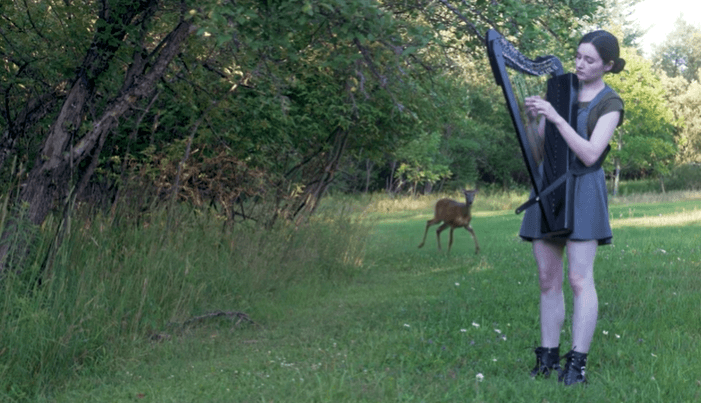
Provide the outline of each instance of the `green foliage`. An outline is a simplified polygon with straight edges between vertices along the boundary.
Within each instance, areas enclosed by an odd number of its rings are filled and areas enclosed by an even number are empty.
[[[594,30],[600,27],[613,26],[623,34],[619,38],[621,47],[634,47],[639,49],[640,44],[636,43],[650,28],[648,27],[641,27],[639,22],[633,19],[633,14],[634,8],[644,0],[605,0],[594,17],[595,24],[588,30]]]
[[[246,151],[248,158],[275,169],[302,174],[298,164],[312,157],[318,148],[304,148],[305,143],[331,150],[328,140],[335,127],[350,131],[347,152],[355,158],[346,161],[345,170],[355,176],[361,161],[369,160],[382,167],[389,160],[399,163],[413,185],[432,184],[452,172],[455,183],[474,181],[482,168],[489,171],[484,177],[502,181],[514,171],[513,167],[491,167],[491,161],[507,161],[502,154],[476,163],[474,157],[485,154],[481,146],[491,144],[490,151],[502,151],[508,142],[507,152],[516,150],[512,139],[498,147],[485,140],[483,119],[490,119],[467,108],[471,88],[462,83],[463,78],[444,68],[465,70],[470,64],[485,59],[483,44],[464,34],[464,29],[446,22],[458,15],[441,5],[406,7],[404,3],[364,1],[351,4],[317,1],[263,5],[257,4],[216,7],[208,18],[202,20],[201,34],[209,33],[236,55],[236,62],[245,77],[247,71],[256,71],[251,81],[258,91],[247,94],[249,102],[236,110],[239,136],[256,136],[256,140],[245,140],[248,145],[267,143],[270,147],[231,147]],[[517,26],[522,27],[525,47],[532,46],[535,37],[545,41],[549,34],[532,20],[540,16],[552,24],[547,32],[567,32],[576,23],[574,18],[594,11],[596,4],[591,1],[559,6],[557,13],[539,4],[530,4],[527,9],[516,3],[497,11],[480,4],[486,13],[477,19],[485,32],[494,12],[516,18]],[[413,146],[438,133],[443,136],[439,156],[419,158],[417,152],[436,148],[429,142],[421,147]],[[306,179],[295,175],[294,180],[304,188]],[[261,62],[267,63],[265,73],[256,70]],[[413,157],[408,158],[407,147],[412,148]],[[234,93],[233,103],[241,98]],[[247,117],[251,112],[263,115]]]
[[[665,188],[671,190],[697,190],[701,189],[701,165],[697,163],[685,164],[676,166],[665,178]]]
[[[684,78],[680,76],[672,78],[662,75],[662,82],[665,88],[665,98],[669,106],[678,122],[677,138],[677,142],[679,150],[677,157],[677,161],[681,163],[701,162],[701,84],[696,81],[689,82]]]
[[[623,48],[622,56],[626,61],[626,69],[619,74],[607,76],[606,81],[624,99],[624,122],[612,140],[612,154],[606,161],[620,163],[622,171],[621,175],[636,177],[643,175],[661,176],[667,174],[675,158],[677,146],[674,140],[674,116],[664,100],[665,91],[659,78],[655,76],[648,61],[629,48]]]
[[[3,111],[0,115],[0,126],[2,133],[0,140],[0,169],[4,168],[5,157],[8,145],[14,144],[17,150],[18,162],[31,166],[38,147],[41,143],[53,116],[49,114],[65,96],[64,89],[73,76],[90,43],[91,31],[94,27],[94,21],[83,17],[96,11],[96,4],[92,2],[55,2],[29,2],[13,2],[0,9],[0,17],[2,21],[2,34],[0,38],[0,92],[3,98]]]
[[[35,161],[49,127],[66,129],[63,153],[84,147],[81,137],[96,130],[98,117],[147,74],[175,28],[182,20],[198,28],[182,45],[150,93],[134,98],[129,109],[111,116],[120,121],[104,138],[95,178],[82,198],[109,207],[136,186],[145,190],[149,204],[174,194],[199,195],[188,199],[231,207],[245,199],[261,198],[273,205],[258,222],[272,226],[278,217],[301,219],[315,211],[322,196],[333,189],[354,191],[357,185],[343,176],[355,177],[363,163],[381,167],[382,173],[370,173],[380,184],[386,183],[389,164],[403,164],[401,173],[416,188],[439,183],[453,189],[479,180],[499,182],[504,188],[523,181],[517,149],[501,102],[492,104],[495,87],[486,67],[482,34],[489,28],[498,28],[529,54],[547,49],[572,50],[572,34],[597,11],[600,1],[537,2],[475,3],[441,1],[408,5],[405,1],[361,1],[319,0],[222,2],[211,0],[173,5],[165,1],[115,2],[16,2],[2,10],[4,21],[12,22],[0,40],[5,59],[2,79],[7,83],[3,123],[18,130],[2,137],[0,169],[6,155],[16,153],[22,162]],[[71,122],[63,122],[58,114],[73,83],[89,86]],[[62,175],[55,189],[70,188],[82,175],[91,176],[90,151]],[[213,160],[226,164],[220,175],[213,174]]]
[[[396,173],[398,180],[403,181],[403,178],[412,185],[412,193],[416,193],[416,186],[420,183],[434,183],[451,174],[446,163],[436,159],[441,157],[439,150],[441,139],[440,133],[423,133],[418,137],[403,145],[397,148],[394,154],[401,161],[407,161],[401,163],[398,168]]]

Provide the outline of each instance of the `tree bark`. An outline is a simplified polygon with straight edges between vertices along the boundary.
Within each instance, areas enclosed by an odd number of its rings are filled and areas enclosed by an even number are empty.
[[[13,119],[9,113],[5,113],[5,119],[8,123],[0,139],[0,170],[9,156],[13,154],[17,140],[25,133],[33,128],[37,122],[47,115],[65,95],[57,90],[36,97],[28,101],[22,111]],[[7,94],[7,90],[3,91]]]

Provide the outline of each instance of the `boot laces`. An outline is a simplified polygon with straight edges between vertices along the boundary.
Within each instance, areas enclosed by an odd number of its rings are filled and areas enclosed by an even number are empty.
[[[572,350],[560,359],[566,359],[563,375],[565,384],[572,384],[578,382],[585,382],[586,356],[585,354],[584,356]]]

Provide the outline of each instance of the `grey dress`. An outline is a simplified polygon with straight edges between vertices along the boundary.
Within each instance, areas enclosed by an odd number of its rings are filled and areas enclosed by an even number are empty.
[[[604,170],[601,168],[595,171],[576,177],[574,195],[574,220],[573,231],[565,236],[554,237],[543,234],[541,230],[541,215],[540,206],[536,203],[526,209],[519,234],[525,241],[532,241],[536,239],[567,239],[576,241],[597,240],[599,245],[611,244],[612,240],[612,233],[609,220],[607,193]],[[577,125],[577,132],[583,138],[588,139],[588,115],[605,94],[613,90],[607,86],[587,106],[578,110]],[[570,166],[584,166],[572,152]],[[542,177],[542,164],[539,168]],[[531,198],[535,194],[531,192]]]

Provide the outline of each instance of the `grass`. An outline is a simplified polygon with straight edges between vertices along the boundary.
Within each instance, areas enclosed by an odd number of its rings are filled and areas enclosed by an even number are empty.
[[[376,198],[362,221],[347,217],[341,202],[326,204],[323,219],[299,233],[280,229],[281,236],[248,231],[246,236],[214,230],[217,221],[182,216],[179,234],[164,238],[158,217],[131,232],[102,230],[97,219],[74,239],[92,242],[65,248],[51,287],[53,294],[85,284],[93,290],[72,291],[59,306],[49,306],[50,295],[38,302],[25,292],[4,293],[5,309],[23,322],[1,321],[2,338],[13,323],[18,334],[0,350],[1,400],[53,402],[521,402],[688,402],[701,398],[701,358],[698,354],[701,299],[701,222],[698,192],[657,198],[613,199],[611,209],[615,245],[600,248],[595,265],[601,312],[588,367],[589,386],[565,389],[554,380],[531,380],[527,374],[533,364],[533,348],[538,344],[538,285],[530,246],[516,237],[521,217],[513,214],[514,196],[491,201],[476,199],[473,225],[483,251],[475,256],[473,242],[467,231],[456,231],[452,254],[438,252],[431,236],[423,249],[416,249],[435,200],[392,201]],[[31,371],[9,368],[11,355],[19,366],[43,354],[53,360],[37,370],[45,374],[34,387],[22,386],[17,377],[33,375]],[[216,310],[245,312],[256,324],[220,316],[180,327],[188,318]],[[569,348],[571,322],[567,322],[562,336],[563,349]],[[567,293],[567,308],[571,314],[571,294]],[[45,348],[30,348],[32,339]],[[26,304],[24,311],[16,306],[19,300]],[[60,368],[50,372],[52,361]]]

